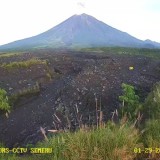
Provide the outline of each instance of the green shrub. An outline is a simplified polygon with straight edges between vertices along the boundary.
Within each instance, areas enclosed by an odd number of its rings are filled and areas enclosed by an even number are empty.
[[[137,116],[139,111],[141,110],[142,106],[139,101],[139,97],[140,96],[136,95],[134,87],[130,85],[126,84],[123,83],[122,86],[123,91],[123,95],[118,97],[120,98],[119,99],[122,103],[122,105],[120,109],[120,117],[121,115],[120,119],[121,118],[126,114],[127,114],[127,116],[130,120],[134,120]]]
[[[153,91],[151,92],[150,93],[146,99],[144,104],[144,108],[143,109],[145,114],[147,118],[154,119],[160,119],[160,82],[159,82],[153,87]]]
[[[148,120],[145,125],[145,131],[142,138],[143,138],[143,142],[146,148],[153,148],[151,149],[156,150],[156,148],[159,148],[160,144],[160,120]],[[156,154],[155,151],[153,151],[150,156],[150,158],[160,158],[158,157],[159,155],[160,154]]]
[[[11,108],[10,104],[9,106],[8,96],[7,98],[7,93],[4,89],[0,89],[0,110],[6,111],[9,112]]]
[[[145,143],[147,146],[148,147],[152,147],[150,146],[154,147],[158,147],[160,144],[160,120],[149,120],[146,122],[145,129],[146,130],[144,134],[145,138],[144,137]]]

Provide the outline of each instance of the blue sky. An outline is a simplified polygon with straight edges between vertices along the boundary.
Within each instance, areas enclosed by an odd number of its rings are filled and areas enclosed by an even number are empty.
[[[73,15],[78,14],[85,13],[93,16],[109,25],[118,29],[126,32],[142,40],[149,39],[155,41],[160,42],[160,0],[0,0],[0,45],[39,34],[51,28]]]

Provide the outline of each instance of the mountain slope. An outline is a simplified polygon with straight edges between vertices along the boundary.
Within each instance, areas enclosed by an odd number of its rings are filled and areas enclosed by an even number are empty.
[[[20,40],[1,46],[0,49],[22,48],[31,47],[31,48],[42,47],[74,47],[78,46],[80,47],[113,46],[134,47],[147,47],[151,45],[146,45],[146,43],[130,35],[129,34],[116,29],[100,21],[93,17],[86,14],[81,14],[83,15],[74,15],[58,25],[43,33],[33,37]],[[152,47],[154,47],[153,43],[152,42]]]

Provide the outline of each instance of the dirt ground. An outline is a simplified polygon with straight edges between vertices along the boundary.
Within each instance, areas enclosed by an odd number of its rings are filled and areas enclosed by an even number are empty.
[[[153,59],[142,56],[115,55],[104,53],[88,53],[68,51],[39,51],[31,53],[24,53],[24,54],[11,57],[0,57],[0,64],[5,63],[23,61],[36,57],[43,60],[47,60],[48,64],[46,65],[33,65],[28,68],[21,68],[9,70],[0,67],[0,88],[4,88],[8,92],[9,96],[25,88],[35,85],[37,81],[40,85],[40,93],[33,95],[22,96],[14,105],[8,118],[2,114],[0,116],[0,142],[4,142],[9,147],[14,147],[26,145],[30,143],[35,143],[44,138],[39,128],[42,127],[47,131],[49,129],[55,129],[60,128],[65,129],[69,127],[65,118],[66,114],[67,115],[71,124],[71,128],[75,129],[78,125],[80,120],[84,123],[94,123],[96,100],[98,107],[100,107],[104,114],[104,120],[110,119],[113,111],[119,107],[120,103],[117,97],[122,94],[121,84],[126,83],[135,86],[137,92],[143,101],[144,99],[150,91],[153,85],[160,80],[160,60]],[[134,67],[134,70],[129,70],[130,65]],[[52,77],[47,76],[48,70]]]

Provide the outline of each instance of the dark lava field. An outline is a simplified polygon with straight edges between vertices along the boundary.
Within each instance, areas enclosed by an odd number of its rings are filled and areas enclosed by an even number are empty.
[[[13,103],[11,112],[7,118],[2,112],[0,115],[0,141],[4,143],[6,146],[11,147],[23,146],[31,143],[34,144],[40,140],[43,140],[44,138],[40,130],[40,126],[44,128],[48,136],[48,129],[70,129],[75,130],[80,123],[91,124],[95,123],[96,106],[100,107],[104,115],[104,120],[110,119],[113,111],[119,107],[120,105],[118,98],[122,93],[121,83],[126,83],[134,86],[142,101],[144,100],[151,89],[156,82],[160,81],[160,60],[147,57],[141,55],[137,56],[125,55],[117,55],[109,53],[66,51],[39,50],[41,51],[37,51],[27,52],[11,56],[4,56],[0,57],[0,88],[6,89],[8,96],[12,96],[18,93],[22,93],[25,89],[32,88],[38,83],[39,89],[36,93],[23,94]],[[28,67],[16,67],[9,69],[2,67],[3,63],[21,62],[29,60],[35,58],[47,62],[45,63],[33,64]],[[129,70],[129,66],[133,66],[135,70]]]

